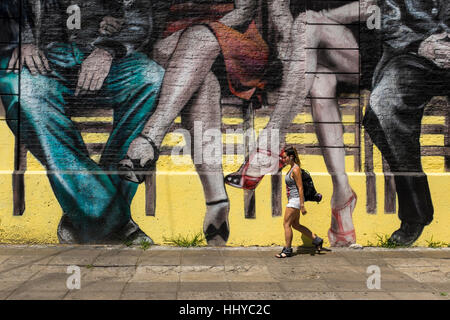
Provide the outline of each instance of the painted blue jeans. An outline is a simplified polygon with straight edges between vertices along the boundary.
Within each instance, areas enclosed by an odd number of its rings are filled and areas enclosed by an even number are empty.
[[[55,195],[64,212],[69,218],[77,231],[80,241],[84,243],[100,241],[122,228],[131,218],[130,205],[137,189],[137,185],[123,180],[115,173],[117,164],[125,155],[130,144],[141,131],[154,110],[164,74],[163,68],[142,53],[135,53],[113,62],[110,72],[98,94],[74,97],[80,66],[86,56],[73,44],[51,44],[45,52],[52,69],[52,74],[34,76],[25,68],[21,71],[20,82],[20,105],[19,101],[19,75],[5,72],[10,56],[2,57],[0,67],[0,94],[6,113],[8,126],[33,155],[45,166],[49,180]],[[98,165],[89,156],[88,151],[79,131],[67,114],[68,106],[79,109],[109,106],[114,110],[113,128]]]

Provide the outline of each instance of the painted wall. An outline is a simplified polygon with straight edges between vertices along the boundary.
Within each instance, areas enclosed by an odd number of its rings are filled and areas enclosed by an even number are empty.
[[[170,9],[166,2],[153,2],[152,33],[148,33],[148,15],[141,16],[135,6],[146,8],[146,1],[118,1],[106,6],[102,1],[80,1],[81,25],[94,33],[81,35],[67,25],[68,18],[76,28],[76,11],[66,12],[67,6],[78,5],[77,1],[57,1],[61,6],[53,6],[55,1],[30,1],[21,11],[15,0],[2,5],[2,20],[2,42],[12,43],[17,27],[8,15],[27,12],[33,18],[40,11],[40,19],[28,19],[21,28],[24,38],[39,46],[49,59],[52,72],[66,70],[70,83],[64,97],[70,96],[75,111],[62,112],[59,124],[46,122],[52,115],[44,96],[37,102],[31,98],[39,96],[39,89],[53,89],[54,81],[37,84],[36,79],[55,79],[55,74],[35,76],[21,73],[21,85],[11,86],[12,76],[4,70],[14,47],[2,49],[0,133],[2,155],[0,159],[0,243],[138,243],[148,240],[161,245],[173,237],[206,233],[209,245],[250,246],[284,245],[283,216],[288,201],[284,181],[289,165],[273,177],[267,173],[253,192],[234,187],[222,179],[239,170],[249,149],[242,134],[229,131],[254,129],[256,137],[266,125],[281,132],[283,146],[296,146],[303,167],[310,172],[317,190],[323,197],[321,203],[305,202],[307,213],[299,221],[325,240],[325,245],[376,244],[379,236],[389,236],[400,227],[399,208],[411,208],[411,203],[420,203],[426,190],[422,182],[394,186],[399,176],[405,176],[401,164],[395,163],[393,154],[382,156],[383,142],[372,143],[363,120],[369,109],[376,109],[372,79],[383,50],[381,39],[390,32],[383,23],[389,19],[385,1],[380,4],[382,30],[368,30],[366,20],[374,14],[360,15],[371,3],[342,2],[324,1],[292,1],[288,7],[285,1],[248,1],[237,16],[233,16],[232,1],[214,1],[214,6],[205,1],[188,6],[176,0]],[[424,86],[407,105],[416,110],[390,124],[397,128],[404,119],[412,127],[420,125],[409,134],[420,134],[421,162],[428,181],[434,214],[414,245],[427,246],[430,241],[449,243],[449,135],[448,68],[449,49],[440,48],[446,58],[439,57],[438,66],[432,65],[432,56],[424,64],[432,76],[423,80]],[[146,92],[140,105],[135,99],[96,100],[84,92],[74,98],[81,65],[90,53],[89,41],[102,36],[99,46],[113,56],[104,84],[96,94],[132,96],[138,89]],[[138,159],[154,152],[147,139],[156,143],[160,152],[155,171],[141,184],[126,181],[116,165],[125,158]],[[201,147],[221,163],[195,163],[190,153],[175,156],[174,151],[189,146],[180,129],[195,131],[195,122],[200,122],[200,136],[208,129],[221,129],[220,141],[200,142],[192,135],[192,153]],[[79,50],[84,55],[73,69],[59,66],[48,46],[50,39],[68,43],[67,35],[76,43],[87,44]],[[116,108],[116,122],[125,119],[120,131],[115,131],[112,108],[119,105],[126,111],[135,107],[141,118],[128,118]],[[432,15],[441,2],[424,2],[412,12],[404,12],[402,24],[422,9]],[[99,160],[112,131],[126,141],[107,150],[104,162]],[[91,160],[81,156],[85,151],[70,143],[71,130],[80,133]],[[201,23],[225,17],[224,24],[211,24],[179,34],[192,22]],[[415,88],[413,83],[400,88],[387,88],[386,95],[394,98]],[[102,13],[83,24],[84,11],[97,6]],[[58,139],[33,139],[42,132],[41,128],[50,128]],[[312,243],[310,239],[295,232],[293,246]],[[412,121],[422,109],[418,103],[428,91],[424,117]],[[406,176],[423,177],[412,160]],[[114,93],[109,79],[126,77]],[[22,97],[20,108],[9,98],[12,92]],[[104,16],[123,18],[105,27]],[[328,9],[323,18],[304,11]],[[92,175],[94,180],[71,180],[78,175]],[[411,147],[410,153],[397,156],[412,159],[418,156]],[[327,23],[330,18],[346,23],[347,27]],[[106,53],[98,61],[101,66],[110,64]],[[397,138],[406,145],[411,142],[401,132]],[[25,137],[20,143],[11,130],[18,126],[17,134]],[[126,32],[116,39],[114,34],[138,28],[135,34]],[[376,113],[383,125],[388,113]],[[142,31],[147,42],[145,47],[137,34]],[[218,144],[225,154],[213,156]],[[305,69],[315,82],[309,87]],[[421,35],[415,40],[419,44],[430,35]],[[269,157],[278,169],[278,157]],[[61,222],[64,210],[70,222]],[[120,65],[128,57],[131,67]],[[144,77],[136,76],[144,64]],[[381,131],[372,125],[370,135]],[[403,209],[403,221],[408,221],[408,213]],[[35,115],[31,107],[40,108],[41,112]],[[146,56],[134,56],[135,52],[144,52]],[[399,188],[403,195],[401,200],[396,195]],[[313,98],[305,99],[306,90]],[[351,189],[358,199],[351,199]],[[12,108],[24,111],[17,115]],[[137,135],[143,130],[145,138]],[[234,145],[232,154],[226,152]]]

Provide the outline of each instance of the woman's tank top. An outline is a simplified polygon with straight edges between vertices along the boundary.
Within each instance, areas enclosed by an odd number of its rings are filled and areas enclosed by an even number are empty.
[[[299,198],[299,193],[296,182],[291,176],[291,174],[296,165],[294,165],[288,173],[285,178],[286,187],[287,193],[287,198],[290,199],[295,198]]]

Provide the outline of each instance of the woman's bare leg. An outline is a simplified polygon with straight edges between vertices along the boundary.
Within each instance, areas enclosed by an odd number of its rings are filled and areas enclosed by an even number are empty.
[[[285,247],[287,248],[291,248],[292,244],[293,236],[292,225],[295,220],[298,219],[300,212],[298,209],[292,208],[288,208],[288,206],[285,210],[285,214],[283,222],[283,226],[285,235]]]
[[[186,141],[191,141],[191,147],[192,159],[196,158],[194,155],[202,154],[202,160],[195,164],[196,169],[202,183],[207,206],[207,210],[205,215],[203,228],[208,244],[214,246],[224,246],[228,240],[229,230],[228,216],[229,210],[229,202],[224,183],[222,167],[222,150],[221,127],[220,86],[218,81],[214,75],[210,72],[206,77],[204,83],[196,94],[191,102],[182,112],[182,121],[183,127],[189,130],[189,137],[186,137]],[[201,126],[202,135],[208,130],[215,130],[218,134],[217,139],[204,140],[201,146],[193,141],[195,124]],[[206,154],[206,150],[215,150],[218,152]]]

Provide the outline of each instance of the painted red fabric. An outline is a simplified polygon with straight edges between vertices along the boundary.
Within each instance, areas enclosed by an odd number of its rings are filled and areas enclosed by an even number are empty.
[[[254,21],[252,21],[246,31],[242,33],[217,21],[234,8],[234,4],[210,5],[195,6],[184,4],[171,6],[171,14],[172,20],[168,22],[165,30],[164,35],[167,36],[175,32],[196,24],[203,24],[208,26],[214,33],[220,45],[225,64],[229,89],[233,95],[249,101],[252,97],[257,97],[259,102],[261,102],[261,96],[260,95],[266,84],[264,76],[269,60],[269,47],[260,34]]]

